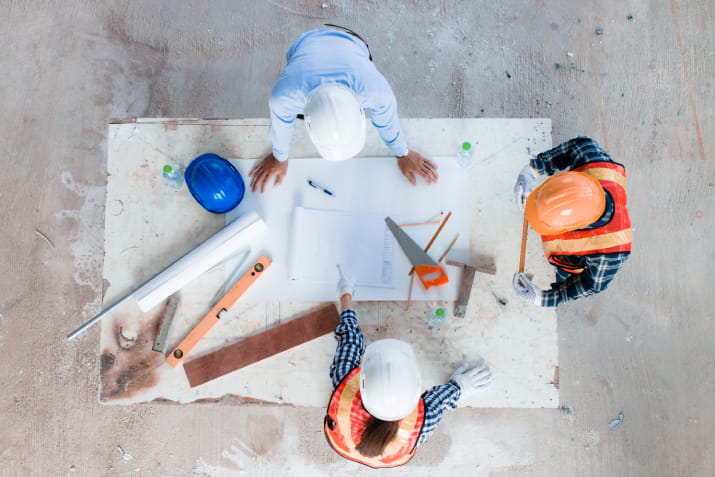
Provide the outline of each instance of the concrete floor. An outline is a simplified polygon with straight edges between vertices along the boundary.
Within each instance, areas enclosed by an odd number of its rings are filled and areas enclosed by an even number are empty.
[[[328,21],[351,26],[369,41],[376,63],[395,89],[402,117],[551,117],[555,143],[580,134],[591,135],[628,167],[631,217],[635,226],[635,252],[607,293],[559,308],[561,400],[566,410],[459,410],[447,416],[440,429],[409,464],[390,475],[446,475],[454,470],[482,476],[582,475],[611,476],[703,476],[715,474],[715,380],[715,317],[711,271],[715,262],[713,95],[715,11],[711,0],[536,1],[261,1],[176,2],[171,1],[115,2],[0,0],[2,119],[0,194],[0,353],[0,475],[15,476],[354,475],[370,471],[339,458],[326,444],[320,428],[324,409],[218,405],[105,407],[98,404],[98,330],[68,344],[64,336],[99,310],[102,287],[102,261],[107,122],[112,116],[266,117],[269,89],[283,66],[285,49],[304,31]],[[626,419],[613,431],[607,424],[622,411]]]

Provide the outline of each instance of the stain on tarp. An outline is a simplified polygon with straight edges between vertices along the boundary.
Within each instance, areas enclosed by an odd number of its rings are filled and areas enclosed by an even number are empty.
[[[142,390],[154,387],[158,382],[158,376],[155,371],[164,361],[164,356],[153,351],[151,347],[158,334],[158,330],[163,313],[163,309],[158,313],[129,331],[129,325],[134,318],[123,316],[117,316],[113,323],[112,330],[117,349],[104,349],[100,358],[100,380],[101,384],[100,401],[105,402],[113,399],[128,398]]]
[[[178,128],[179,124],[179,120],[173,120],[163,121],[162,125],[165,131],[176,131]]]
[[[554,369],[554,377],[552,381],[548,384],[552,384],[557,389],[559,389],[559,366],[555,366]]]
[[[100,357],[100,371],[101,375],[106,374],[113,366],[115,362],[115,356],[108,352],[104,352]]]
[[[573,409],[568,405],[564,404],[562,405],[561,405],[559,409],[562,417],[568,421],[569,423],[573,423],[575,420],[575,415]]]
[[[598,322],[599,317],[598,316],[595,311],[589,311],[585,316],[585,321],[591,326],[595,326]]]

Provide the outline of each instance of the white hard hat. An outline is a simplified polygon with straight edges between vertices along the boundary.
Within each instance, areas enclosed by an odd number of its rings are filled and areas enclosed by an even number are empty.
[[[392,339],[382,339],[371,344],[366,348],[361,369],[360,388],[363,406],[373,416],[384,421],[394,421],[404,418],[414,411],[417,406],[422,390],[420,370],[414,353],[411,346],[404,341]]]
[[[323,158],[336,161],[349,159],[357,155],[363,148],[365,141],[365,115],[356,96],[351,89],[341,84],[335,83],[324,83],[311,91],[308,95],[304,111],[304,121],[309,136],[318,152]]]

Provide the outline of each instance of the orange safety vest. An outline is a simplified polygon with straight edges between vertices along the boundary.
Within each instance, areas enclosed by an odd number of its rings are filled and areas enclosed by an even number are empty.
[[[360,368],[356,367],[341,382],[332,394],[324,422],[324,431],[328,441],[335,451],[343,457],[374,468],[396,467],[407,463],[414,455],[417,443],[424,421],[424,402],[420,397],[417,408],[408,416],[400,420],[399,427],[396,437],[386,446],[382,455],[375,457],[365,457],[356,450],[360,436],[371,416],[363,407],[360,392]]]
[[[590,163],[573,169],[573,171],[585,173],[597,179],[601,185],[612,197],[614,204],[614,211],[613,216],[607,224],[591,230],[576,230],[553,235],[541,235],[545,254],[550,263],[571,273],[580,273],[584,271],[584,267],[579,267],[564,261],[559,260],[558,256],[603,254],[610,253],[631,252],[632,236],[631,225],[627,209],[626,178],[625,168],[619,164],[611,162],[600,161]]]

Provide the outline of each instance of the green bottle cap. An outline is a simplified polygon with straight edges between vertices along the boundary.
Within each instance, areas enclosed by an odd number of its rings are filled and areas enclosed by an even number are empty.
[[[440,307],[435,310],[435,314],[440,317],[444,317],[445,315],[445,309]]]
[[[163,172],[167,174],[171,174],[173,170],[172,166],[167,164],[163,168]]]
[[[470,142],[464,142],[462,145],[462,149],[466,151],[471,149],[472,146]]]

